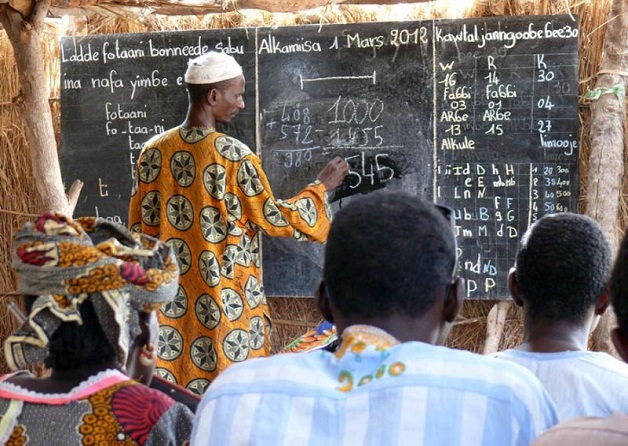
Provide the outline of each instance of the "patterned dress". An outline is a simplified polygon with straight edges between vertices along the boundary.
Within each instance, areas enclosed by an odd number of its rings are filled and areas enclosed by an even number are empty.
[[[293,237],[299,240],[325,241],[329,230],[330,214],[324,186],[318,182],[309,185],[296,196],[288,200],[275,199],[258,157],[243,143],[222,133],[202,128],[185,129],[178,126],[148,141],[138,159],[137,173],[129,211],[129,225],[134,230],[158,237],[173,247],[179,258],[181,271],[179,292],[175,301],[164,306],[159,316],[161,325],[158,352],[158,374],[199,394],[203,393],[211,381],[230,364],[254,357],[266,356],[269,352],[268,332],[270,321],[261,275],[260,233],[281,237]]]
[[[66,394],[44,394],[28,390],[4,381],[15,374],[0,377],[0,444],[8,446],[29,444],[38,445],[137,445],[176,446],[188,444],[192,428],[193,414],[189,409],[161,392],[149,388],[129,378],[117,370],[107,370],[92,377]]]

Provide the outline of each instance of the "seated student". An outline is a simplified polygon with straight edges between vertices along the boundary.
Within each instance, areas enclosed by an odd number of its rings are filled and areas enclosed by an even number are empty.
[[[499,358],[511,360],[530,369],[544,385],[556,405],[561,421],[580,416],[606,416],[615,411],[628,411],[628,394],[617,390],[628,388],[628,365],[605,353],[587,351],[588,337],[598,318],[606,309],[609,303],[606,287],[611,261],[611,248],[598,223],[583,215],[565,213],[545,216],[532,225],[522,238],[515,265],[509,276],[509,289],[516,304],[523,307],[524,342],[516,348],[496,354]]]
[[[34,444],[45,445],[100,444],[179,445],[188,442],[194,416],[188,408],[162,393],[131,379],[120,370],[121,364],[129,364],[129,373],[147,378],[152,374],[157,326],[154,309],[174,298],[178,284],[178,266],[171,248],[150,237],[132,235],[125,228],[102,220],[87,218],[74,220],[57,214],[44,214],[33,224],[26,224],[16,237],[14,263],[19,276],[20,292],[30,297],[27,321],[4,342],[7,363],[14,370],[33,364],[43,363],[52,370],[48,378],[37,378],[24,370],[0,377],[0,444]]]
[[[562,423],[542,435],[534,442],[534,446],[565,446],[569,445],[590,446],[624,446],[628,444],[628,411],[624,410],[622,414],[618,412],[607,418],[599,418],[591,417],[581,418]],[[612,302],[619,326],[612,331],[612,339],[617,351],[624,361],[628,363],[628,233],[626,233],[620,247],[610,280],[609,287]],[[615,387],[615,392],[625,400],[628,400],[628,392],[625,385]]]
[[[524,368],[491,358],[440,346],[459,310],[465,293],[463,281],[456,274],[456,249],[450,212],[427,201],[405,193],[376,192],[353,200],[335,215],[325,250],[324,279],[316,290],[317,305],[326,319],[335,322],[343,341],[335,353],[324,351],[283,355],[249,361],[230,367],[209,387],[198,408],[192,439],[193,445],[299,445],[312,444],[435,445],[527,445],[536,435],[558,422],[553,405],[537,379]]]

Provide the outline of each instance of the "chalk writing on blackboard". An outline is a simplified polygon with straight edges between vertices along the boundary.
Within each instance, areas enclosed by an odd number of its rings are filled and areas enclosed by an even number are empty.
[[[111,35],[64,38],[61,45],[62,127],[62,171],[67,184],[80,177],[86,183],[76,212],[125,222],[132,181],[132,168],[145,140],[182,122],[188,104],[182,75],[188,60],[210,50],[224,51],[238,58],[247,79],[246,108],[226,130],[258,152],[276,197],[288,198],[312,180],[330,158],[337,155],[346,158],[352,169],[344,184],[330,195],[334,210],[363,193],[382,188],[408,191],[454,207],[457,222],[461,273],[467,281],[468,297],[476,299],[507,298],[505,276],[513,262],[519,237],[532,222],[549,212],[578,211],[578,121],[577,116],[578,28],[570,16],[547,16],[239,29]],[[322,246],[281,239],[264,239],[264,280],[268,296],[309,296],[321,272]]]

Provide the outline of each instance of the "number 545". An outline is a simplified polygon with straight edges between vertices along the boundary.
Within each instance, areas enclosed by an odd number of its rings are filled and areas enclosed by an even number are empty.
[[[393,169],[385,164],[389,154],[383,153],[377,154],[367,160],[364,150],[362,153],[344,158],[350,166],[349,176],[354,179],[349,181],[349,187],[352,189],[359,187],[365,179],[371,186],[377,183],[384,183],[393,178],[395,173]],[[357,159],[357,161],[351,161]]]

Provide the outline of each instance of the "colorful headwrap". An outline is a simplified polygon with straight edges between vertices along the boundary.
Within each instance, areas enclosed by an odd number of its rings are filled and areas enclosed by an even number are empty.
[[[42,363],[48,355],[49,339],[63,322],[82,322],[78,305],[90,298],[104,333],[115,348],[121,365],[126,363],[130,341],[129,322],[137,318],[137,310],[148,311],[172,300],[177,293],[179,270],[172,248],[151,237],[132,233],[122,226],[100,219],[90,217],[73,220],[60,214],[47,213],[38,218],[35,223],[26,223],[15,238],[13,264],[19,276],[19,289],[22,294],[38,296],[24,325],[5,341],[5,353],[8,364],[14,371],[28,364]]]

